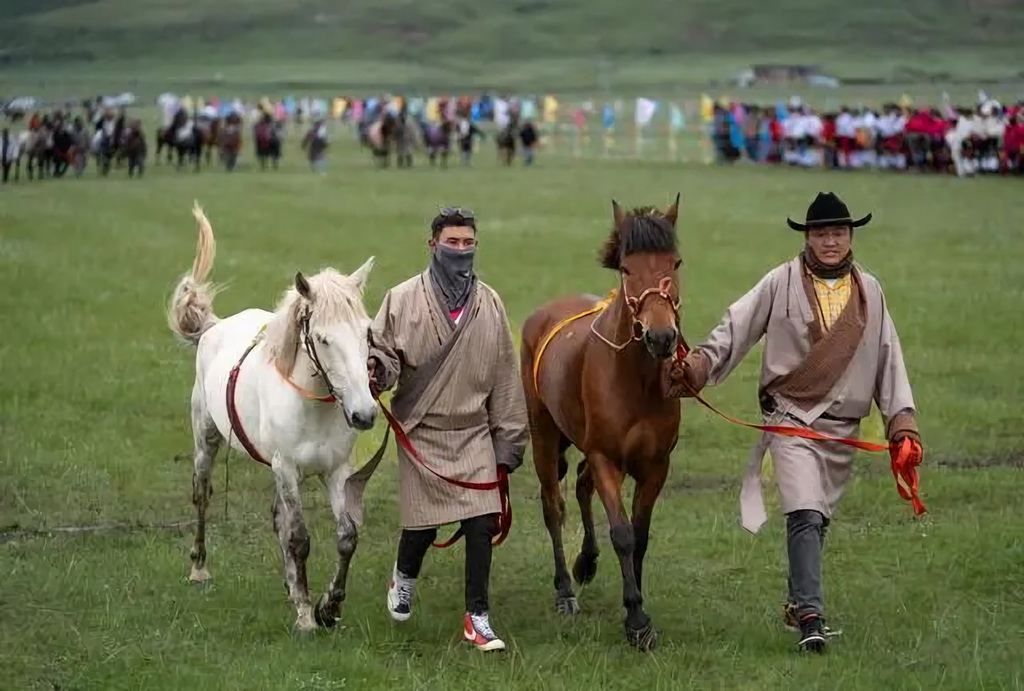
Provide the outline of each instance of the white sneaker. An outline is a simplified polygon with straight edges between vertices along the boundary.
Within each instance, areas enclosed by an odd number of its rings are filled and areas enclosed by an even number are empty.
[[[416,586],[416,579],[408,578],[399,573],[396,564],[393,568],[393,573],[388,586],[387,599],[388,610],[392,618],[396,621],[407,621],[411,616],[412,612],[411,608]]]
[[[486,612],[481,614],[472,614],[466,613],[464,617],[464,627],[463,631],[465,640],[473,644],[478,650],[487,651],[505,650],[505,643],[495,635],[489,623],[489,617]]]

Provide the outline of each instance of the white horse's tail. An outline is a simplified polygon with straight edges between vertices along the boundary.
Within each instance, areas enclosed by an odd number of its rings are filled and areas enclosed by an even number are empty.
[[[212,228],[199,204],[194,202],[193,213],[198,225],[198,238],[195,258],[190,272],[184,275],[179,282],[171,298],[167,313],[168,324],[172,331],[185,341],[197,346],[202,335],[219,320],[212,310],[213,299],[217,291],[216,287],[206,281],[213,266],[215,254],[215,241]]]

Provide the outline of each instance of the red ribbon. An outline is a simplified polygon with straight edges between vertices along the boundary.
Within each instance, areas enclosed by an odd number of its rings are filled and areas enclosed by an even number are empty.
[[[919,496],[919,480],[917,468],[923,457],[923,451],[919,442],[906,438],[899,444],[883,445],[851,438],[835,437],[823,434],[811,429],[776,425],[758,425],[739,420],[723,413],[690,388],[688,383],[684,380],[684,384],[694,399],[708,409],[731,423],[765,432],[819,441],[834,442],[869,452],[890,452],[891,468],[897,483],[897,490],[902,498],[911,502],[916,517],[927,511]],[[677,358],[681,361],[687,354],[687,348],[680,342],[677,349]]]
[[[499,545],[506,540],[511,530],[512,516],[507,467],[499,464],[497,468],[498,480],[490,482],[473,482],[454,479],[441,474],[425,461],[406,434],[400,423],[389,409],[380,401],[376,387],[371,387],[371,391],[378,401],[388,423],[394,432],[398,444],[419,464],[442,481],[461,488],[480,491],[498,490],[501,504],[501,511],[499,515],[499,532],[492,540],[492,544]],[[456,543],[463,534],[461,525],[448,541],[441,543],[433,543],[433,547],[446,548]]]

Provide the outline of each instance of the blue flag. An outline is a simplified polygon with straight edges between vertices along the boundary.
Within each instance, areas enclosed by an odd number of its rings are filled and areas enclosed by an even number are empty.
[[[605,129],[610,129],[614,127],[615,121],[615,113],[612,104],[605,104],[603,109],[602,124]]]

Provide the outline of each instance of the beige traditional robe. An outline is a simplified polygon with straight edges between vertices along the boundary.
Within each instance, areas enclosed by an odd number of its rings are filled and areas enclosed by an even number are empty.
[[[855,264],[865,300],[865,326],[863,335],[850,363],[826,397],[806,411],[771,389],[774,382],[803,363],[811,347],[810,329],[816,319],[803,285],[802,262],[799,256],[770,272],[727,310],[725,317],[698,349],[710,362],[707,385],[720,384],[761,338],[765,337],[759,392],[768,394],[775,400],[775,411],[765,414],[765,424],[808,427],[830,436],[857,437],[861,419],[869,414],[872,402],[876,401],[889,431],[901,413],[915,413],[915,406],[897,332],[886,307],[883,291],[875,278]],[[784,513],[805,509],[816,510],[830,518],[844,490],[852,468],[854,449],[848,446],[764,433],[752,452],[741,492],[741,515],[744,528],[756,534],[767,519],[761,490],[760,475],[764,452],[770,450]]]
[[[501,300],[494,290],[479,280],[456,325],[437,297],[428,270],[389,290],[370,330],[370,352],[385,368],[385,389],[397,384],[392,409],[423,459],[442,475],[466,482],[491,482],[497,479],[496,462],[515,468],[521,463],[528,439],[525,400],[519,376],[507,316]],[[401,522],[404,529],[433,527],[481,515],[501,512],[498,490],[486,491],[459,488],[436,477],[398,446]],[[458,329],[464,331],[431,378],[417,377],[417,369],[429,364]]]

